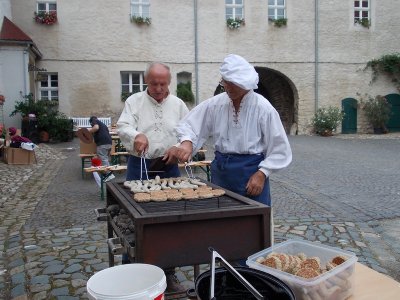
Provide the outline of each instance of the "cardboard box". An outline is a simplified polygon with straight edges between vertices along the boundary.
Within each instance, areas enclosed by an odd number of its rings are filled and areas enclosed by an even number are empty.
[[[4,158],[4,162],[8,164],[17,164],[21,165],[32,164],[37,163],[35,154],[34,150],[32,151],[27,150],[19,148],[4,147],[4,153],[3,151]]]
[[[97,147],[95,143],[93,141],[91,144],[87,144],[81,141],[80,142],[80,154],[96,154],[97,152]]]

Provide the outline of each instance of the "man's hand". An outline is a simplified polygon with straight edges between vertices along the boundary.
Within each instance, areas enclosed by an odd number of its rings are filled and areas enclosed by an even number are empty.
[[[250,196],[256,196],[260,195],[263,190],[265,182],[266,177],[264,173],[259,170],[251,176],[246,186],[247,194]]]
[[[193,146],[191,141],[183,141],[179,147],[177,149],[177,155],[176,155],[180,163],[181,162],[186,162],[191,158],[193,150]]]
[[[147,138],[144,134],[140,133],[141,134],[136,135],[134,142],[134,149],[137,153],[141,155],[147,152],[149,145],[148,139]]]
[[[178,152],[178,148],[174,146],[170,148],[169,148],[165,153],[162,160],[165,161],[165,162],[167,165],[174,164],[178,163],[178,159],[177,156]]]

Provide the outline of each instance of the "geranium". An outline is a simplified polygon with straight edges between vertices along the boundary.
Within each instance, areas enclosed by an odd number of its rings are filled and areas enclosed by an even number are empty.
[[[57,22],[57,12],[53,11],[49,12],[37,12],[33,13],[35,14],[34,20],[38,23],[42,24],[51,25]]]

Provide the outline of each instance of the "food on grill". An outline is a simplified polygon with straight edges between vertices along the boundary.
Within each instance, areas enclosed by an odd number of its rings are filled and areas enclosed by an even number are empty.
[[[189,179],[190,183],[191,183],[198,186],[206,186],[206,184],[198,180],[194,179]]]
[[[199,191],[206,190],[212,190],[212,187],[208,186],[200,186],[196,189]]]
[[[212,192],[214,197],[219,197],[224,195],[225,193],[225,191],[221,189],[216,189],[212,190]]]
[[[194,200],[199,198],[199,195],[196,193],[187,193],[189,194],[184,194],[182,195],[182,199],[189,200]]]
[[[182,177],[160,179],[157,175],[155,179],[147,180],[137,180],[125,181],[123,184],[124,187],[129,189],[134,194],[134,198],[137,202],[160,201],[164,201],[168,200],[177,201],[183,199],[187,200],[190,199],[205,199],[223,196],[226,192],[222,189],[214,189],[197,179]],[[150,198],[147,196],[141,194],[149,194]]]
[[[151,197],[149,193],[135,193],[133,197],[135,201],[140,202],[149,202],[151,199]]]
[[[151,191],[150,194],[150,200],[155,201],[167,201],[167,198],[168,200],[166,193],[164,191],[160,191],[160,190],[158,191]]]
[[[214,197],[214,195],[212,191],[213,190],[203,190],[205,191],[201,191],[197,192],[199,198],[206,199],[206,198],[210,198]]]
[[[176,201],[181,200],[183,195],[182,194],[182,193],[176,190],[168,190],[167,192],[166,190],[167,199],[169,200]]]

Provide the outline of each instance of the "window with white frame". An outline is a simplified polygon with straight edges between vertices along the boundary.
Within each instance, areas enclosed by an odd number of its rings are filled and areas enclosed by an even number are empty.
[[[150,0],[131,0],[131,16],[135,16],[145,18],[150,18]]]
[[[38,1],[37,4],[37,13],[44,13],[57,12],[57,5],[56,1]]]
[[[39,94],[40,101],[41,100],[58,100],[58,74],[56,73],[40,73]]]
[[[286,17],[286,13],[285,0],[268,0],[268,19],[275,20],[281,19],[285,19]]]
[[[368,0],[364,1],[354,1],[354,22],[363,24],[365,22],[369,22],[370,20],[370,1]]]
[[[121,72],[121,97],[126,99],[131,94],[143,91],[147,88],[147,86],[144,81],[144,72]]]
[[[225,0],[225,7],[226,15],[226,19],[244,19],[244,0]]]

